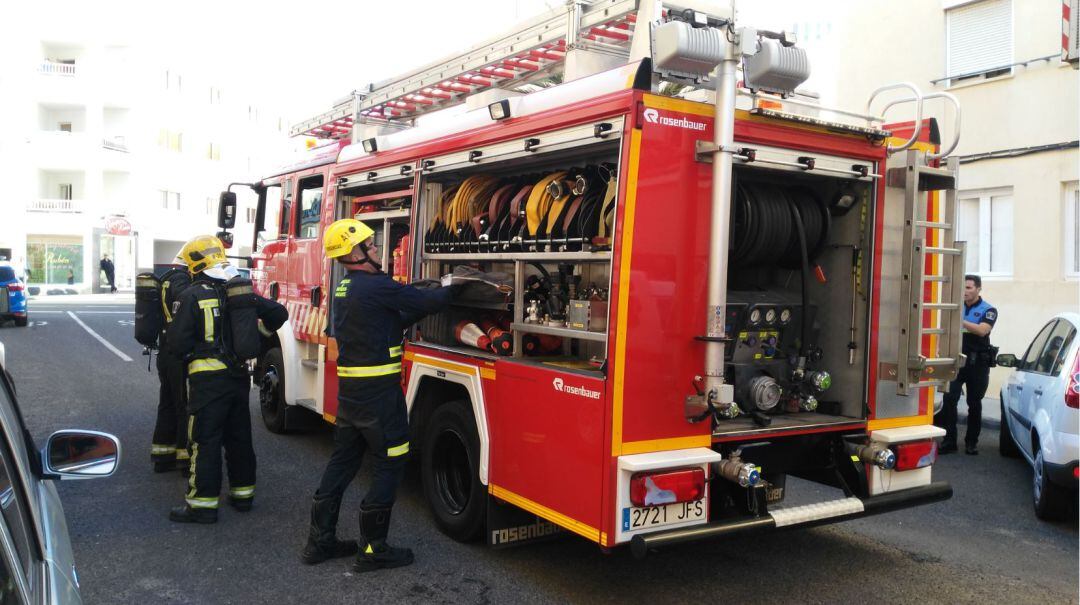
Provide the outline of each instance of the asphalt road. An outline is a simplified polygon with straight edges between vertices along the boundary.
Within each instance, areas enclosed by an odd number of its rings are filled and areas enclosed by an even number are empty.
[[[53,429],[95,428],[117,434],[124,446],[121,469],[113,478],[60,484],[86,603],[283,603],[421,602],[440,603],[542,602],[633,603],[719,602],[1053,603],[1078,602],[1078,523],[1044,523],[1034,518],[1029,499],[1030,470],[1022,460],[1001,458],[996,452],[997,432],[984,431],[981,456],[947,455],[934,467],[935,478],[952,482],[956,495],[949,501],[842,524],[795,531],[767,533],[670,549],[638,562],[625,549],[606,554],[575,536],[503,551],[456,543],[434,529],[413,468],[402,488],[392,530],[392,542],[413,547],[418,559],[412,567],[359,576],[350,572],[348,559],[305,568],[296,559],[307,532],[309,499],[333,446],[328,428],[291,436],[271,435],[261,424],[252,394],[254,437],[259,464],[256,509],[245,516],[223,506],[217,526],[183,526],[167,521],[168,508],[182,503],[183,482],[179,475],[151,473],[149,451],[158,384],[132,337],[130,302],[64,304],[45,298],[32,303],[30,328],[0,327],[26,420],[40,444]],[[364,473],[350,488],[338,533],[356,536],[356,508],[368,479]],[[809,500],[837,497],[806,483],[788,482],[792,499]],[[113,352],[78,323],[77,318],[118,350]]]

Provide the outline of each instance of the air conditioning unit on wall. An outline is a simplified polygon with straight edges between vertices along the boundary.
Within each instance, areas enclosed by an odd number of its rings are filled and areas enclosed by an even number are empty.
[[[1078,13],[1080,13],[1080,0],[1062,0],[1062,60],[1072,63],[1074,68],[1077,67],[1078,59],[1080,55],[1078,51],[1078,39],[1080,39],[1080,24],[1078,24]]]

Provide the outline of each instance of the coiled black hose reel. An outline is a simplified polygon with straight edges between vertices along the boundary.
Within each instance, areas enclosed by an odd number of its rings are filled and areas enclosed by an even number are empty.
[[[733,247],[730,261],[733,267],[777,266],[787,269],[801,269],[802,257],[792,206],[798,210],[804,226],[808,261],[813,262],[825,246],[830,226],[830,215],[825,204],[809,189],[796,186],[783,186],[764,183],[746,182],[738,184],[735,194],[732,235]]]

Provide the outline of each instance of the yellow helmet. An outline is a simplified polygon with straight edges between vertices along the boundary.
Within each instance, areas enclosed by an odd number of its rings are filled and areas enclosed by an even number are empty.
[[[177,258],[185,263],[192,275],[197,274],[205,270],[226,262],[225,248],[220,239],[214,236],[206,235],[195,237],[187,242],[177,254]]]
[[[326,256],[330,258],[338,258],[349,254],[355,246],[374,236],[375,232],[361,221],[354,219],[341,219],[328,226],[324,234],[323,241]]]

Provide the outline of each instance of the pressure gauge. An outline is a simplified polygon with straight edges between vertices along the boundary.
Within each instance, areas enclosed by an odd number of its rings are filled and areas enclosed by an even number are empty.
[[[775,310],[771,308],[766,311],[765,318],[766,324],[771,324],[775,322],[777,317],[777,314]]]
[[[786,308],[781,311],[780,316],[780,320],[781,324],[786,324],[790,321],[791,317],[791,310]]]
[[[755,308],[750,312],[749,321],[752,326],[760,323],[761,319],[761,312],[759,308]]]

